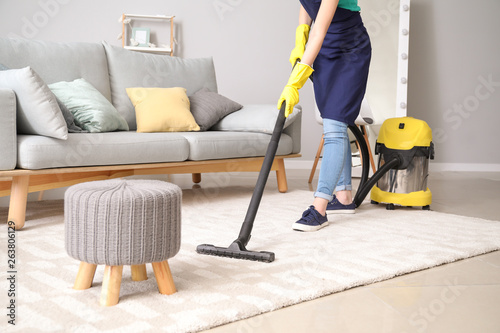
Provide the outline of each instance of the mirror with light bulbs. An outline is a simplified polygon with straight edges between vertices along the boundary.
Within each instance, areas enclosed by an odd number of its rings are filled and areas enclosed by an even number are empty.
[[[395,117],[402,117],[407,115],[408,58],[409,44],[410,0],[359,0],[363,20],[370,37],[372,46],[372,56],[367,89],[365,97],[371,109],[376,124],[381,124],[385,119]]]

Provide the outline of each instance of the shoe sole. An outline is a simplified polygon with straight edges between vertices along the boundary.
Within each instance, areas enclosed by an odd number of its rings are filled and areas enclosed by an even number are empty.
[[[325,227],[330,223],[327,221],[322,224],[318,226],[310,226],[298,223],[293,223],[292,228],[293,230],[298,231],[307,232],[311,232],[319,230],[324,227]]]
[[[336,210],[326,210],[327,215],[330,214],[355,214],[355,210],[353,209],[338,209]]]

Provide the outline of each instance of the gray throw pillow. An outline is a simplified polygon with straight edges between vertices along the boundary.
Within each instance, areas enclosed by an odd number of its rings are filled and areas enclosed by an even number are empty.
[[[240,110],[225,117],[210,129],[212,130],[221,131],[242,131],[272,134],[274,129],[279,110],[277,109],[276,104],[265,104],[263,105],[246,105]],[[291,114],[287,118],[284,125],[285,128],[292,124],[298,117],[301,112],[301,106],[296,106]]]
[[[75,124],[73,115],[72,114],[62,102],[56,97],[56,100],[65,120],[66,124],[68,128],[68,132],[74,133],[89,132],[84,130],[83,130]],[[6,70],[10,69],[4,65],[0,63],[0,71]]]
[[[68,133],[67,125],[54,95],[42,79],[30,66],[19,69],[13,69],[0,71],[0,87],[3,88],[11,89],[15,92],[17,101],[17,128],[19,133],[26,134],[41,135],[66,140]]]
[[[92,133],[101,132],[108,132],[118,130],[123,130],[128,131],[129,129],[127,122],[118,112],[110,102],[94,87],[87,81],[83,78],[68,82],[64,81],[51,84],[48,86],[57,97],[68,109],[73,115],[77,126]]]
[[[226,116],[242,108],[242,105],[227,98],[206,88],[203,88],[191,96],[189,96],[190,104],[190,110],[194,117],[196,122],[199,126],[201,131],[206,131]]]

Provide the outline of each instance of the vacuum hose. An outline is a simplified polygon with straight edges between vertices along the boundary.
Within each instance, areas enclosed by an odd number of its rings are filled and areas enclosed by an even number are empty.
[[[354,125],[349,125],[348,127],[351,132],[355,137],[361,154],[362,163],[362,171],[360,183],[358,188],[362,188],[367,180],[369,172],[369,153],[367,145],[364,137],[361,131],[358,126]]]
[[[401,164],[401,160],[399,156],[395,155],[395,156],[378,169],[368,181],[364,184],[360,184],[360,185],[354,199],[355,207],[359,207],[371,189],[378,181],[378,180],[390,170],[397,167]]]

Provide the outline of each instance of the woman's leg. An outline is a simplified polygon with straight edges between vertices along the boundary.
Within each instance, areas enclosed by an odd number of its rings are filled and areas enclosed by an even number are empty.
[[[353,200],[352,197],[352,165],[351,150],[351,146],[349,140],[347,140],[347,147],[346,145],[347,152],[346,157],[342,171],[339,179],[335,188],[336,196],[339,202],[345,205],[351,204]]]
[[[351,157],[347,154],[350,152],[349,140],[347,132],[347,124],[335,120],[327,119],[323,119],[324,144],[323,157],[320,169],[318,184],[317,189],[314,195],[315,197],[313,204],[315,208],[320,214],[325,215],[327,205],[333,198],[333,193],[336,188],[338,182],[343,176],[343,189],[347,190],[346,180],[350,178],[351,167],[345,166],[346,162]]]

